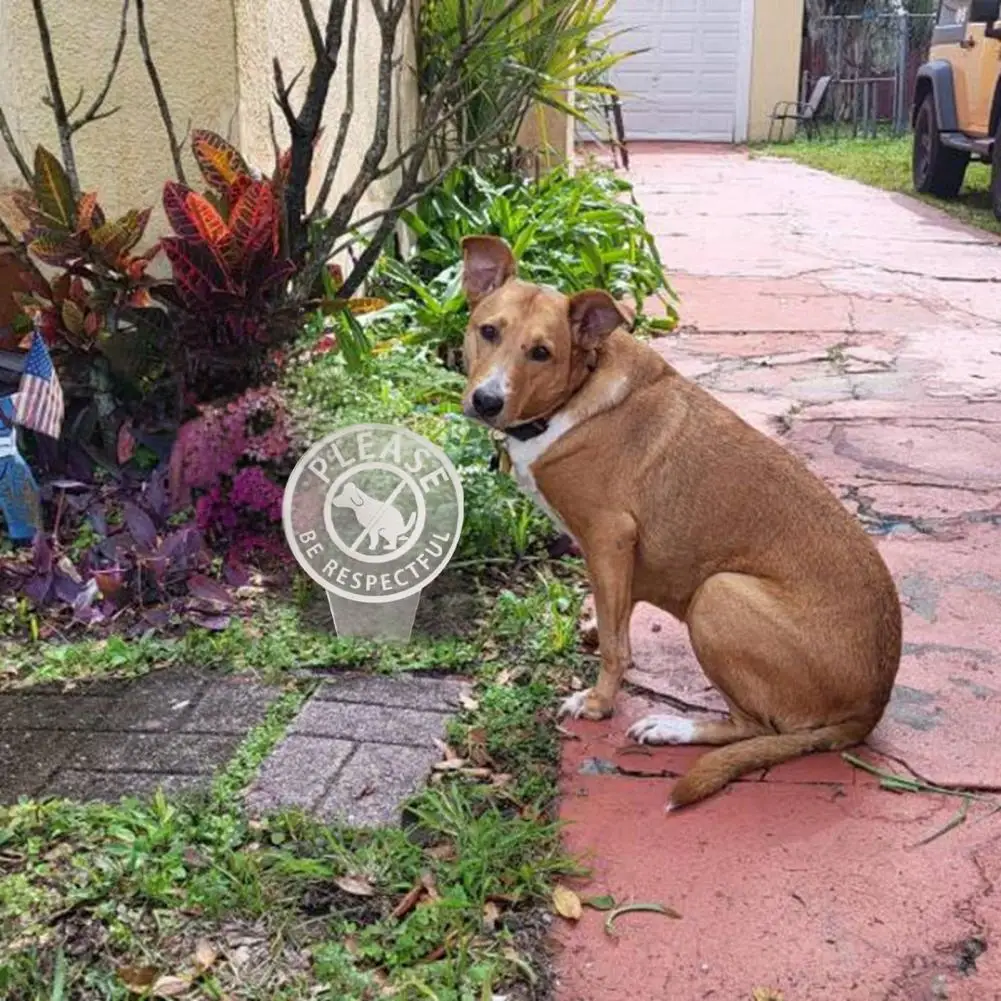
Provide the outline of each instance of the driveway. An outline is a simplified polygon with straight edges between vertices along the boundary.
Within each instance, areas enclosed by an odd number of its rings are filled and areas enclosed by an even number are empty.
[[[897,582],[904,608],[905,657],[888,714],[860,756],[874,767],[947,787],[1001,792],[1001,249],[997,241],[910,200],[779,160],[751,159],[741,152],[652,146],[632,150],[637,191],[681,301],[681,333],[656,343],[669,361],[802,458],[874,534]],[[667,818],[663,811],[671,781],[701,752],[689,747],[630,752],[624,730],[665,696],[677,707],[718,705],[689,651],[683,628],[643,606],[633,618],[634,682],[612,723],[575,722],[563,749],[563,813],[570,847],[590,860],[594,877],[582,892],[674,907],[681,920],[643,913],[622,916],[614,939],[604,932],[604,915],[588,910],[577,926],[560,925],[557,961],[561,1001],[739,1001],[782,996],[787,1001],[992,1001],[1001,994],[1001,817],[988,802],[971,801],[961,824],[962,797],[881,789],[879,778],[832,755],[816,755],[747,778],[712,800]]]

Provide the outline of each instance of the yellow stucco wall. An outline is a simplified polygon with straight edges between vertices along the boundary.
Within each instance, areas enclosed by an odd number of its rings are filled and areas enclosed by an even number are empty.
[[[750,140],[767,139],[770,115],[777,101],[797,100],[799,81],[800,57],[804,0],[756,0],[754,15],[754,37],[752,57],[748,128]]]
[[[183,134],[188,127],[213,129],[237,145],[250,163],[270,173],[274,162],[268,113],[271,107],[280,144],[287,147],[288,131],[273,98],[272,58],[278,55],[288,80],[312,61],[312,50],[298,0],[147,0],[146,16],[151,46],[178,133]],[[110,214],[160,203],[163,182],[174,176],[169,149],[139,48],[133,6],[124,56],[105,107],[122,106],[114,117],[87,126],[76,135],[74,144],[82,187],[96,192]],[[41,101],[48,88],[32,6],[25,0],[0,0],[0,101],[27,158],[39,141],[58,154],[59,147],[51,112]],[[114,0],[87,3],[84,17],[82,0],[49,0],[46,7],[65,98],[72,102],[82,85],[86,94],[84,103],[100,90],[118,35],[120,4]],[[358,32],[354,110],[344,161],[336,177],[329,208],[352,179],[371,137],[375,116],[379,36],[370,5],[362,0]],[[397,58],[395,115],[390,135],[390,157],[400,135],[409,137],[417,100],[414,74],[412,19],[407,13]],[[343,56],[329,95],[311,192],[318,189],[344,104],[348,23],[346,19]],[[356,219],[389,200],[392,182],[388,178],[372,189],[359,207]],[[23,185],[14,163],[0,142],[0,186]],[[184,156],[189,183],[199,184],[197,171],[187,152]],[[164,232],[166,224],[158,211],[149,226],[151,235]],[[313,0],[321,26],[325,23],[326,0]],[[305,87],[305,73],[293,93],[293,106],[297,108]]]
[[[191,123],[236,139],[237,79],[235,61],[233,8],[229,0],[152,0],[146,4],[146,21],[155,60],[177,129],[182,135]],[[111,214],[159,203],[163,182],[174,175],[168,145],[139,48],[133,6],[125,50],[105,107],[121,106],[121,111],[107,119],[89,124],[76,135],[74,145],[82,188],[95,192]],[[19,0],[0,0],[0,100],[28,161],[39,142],[58,154],[59,146],[51,111],[41,102],[48,89],[32,4]],[[65,100],[72,104],[82,86],[85,106],[100,91],[117,40],[121,6],[114,0],[83,4],[77,0],[49,0],[46,9]],[[0,142],[0,184],[23,184],[11,159]]]

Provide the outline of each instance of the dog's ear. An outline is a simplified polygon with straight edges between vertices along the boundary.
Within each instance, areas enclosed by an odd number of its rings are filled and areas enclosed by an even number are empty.
[[[492,236],[467,236],[462,240],[463,262],[463,287],[471,307],[475,307],[482,299],[503,285],[517,274],[517,265],[512,252],[505,240]]]
[[[597,289],[590,289],[574,295],[570,300],[569,309],[569,320],[575,344],[583,350],[594,350],[613,331],[620,326],[631,324],[630,318],[608,292]]]

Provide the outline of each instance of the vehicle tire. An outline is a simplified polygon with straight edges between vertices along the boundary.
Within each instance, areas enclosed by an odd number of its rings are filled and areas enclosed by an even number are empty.
[[[990,194],[992,210],[996,218],[1001,222],[1001,124],[999,124],[992,148]]]
[[[932,93],[927,93],[916,115],[913,138],[912,171],[914,189],[920,193],[930,194],[943,198],[955,198],[961,189],[966,169],[970,158],[969,154],[943,145],[940,139]]]

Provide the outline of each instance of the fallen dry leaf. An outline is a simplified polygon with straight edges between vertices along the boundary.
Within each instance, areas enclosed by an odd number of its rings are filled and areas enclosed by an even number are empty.
[[[752,1001],[784,1001],[784,995],[779,991],[763,987],[755,987],[752,993]]]
[[[352,896],[367,897],[373,896],[375,892],[374,888],[368,880],[363,877],[353,876],[348,875],[336,878],[334,881],[335,885],[344,892]]]
[[[570,681],[570,686],[571,690],[575,691],[579,691],[584,688],[584,684],[582,680],[577,676],[573,676]]]
[[[392,912],[392,917],[396,919],[402,918],[412,910],[426,891],[425,885],[419,880],[403,898]]]
[[[151,993],[153,997],[162,998],[168,998],[177,997],[186,992],[191,985],[190,979],[176,976],[162,976],[157,979],[153,985]]]
[[[500,908],[493,901],[488,901],[484,907],[482,924],[485,932],[490,933],[494,932],[501,915]]]
[[[214,965],[218,957],[218,953],[214,946],[206,939],[200,939],[196,945],[194,960],[194,964],[200,973],[207,971]]]
[[[467,766],[467,762],[464,758],[453,757],[438,762],[433,765],[433,769],[438,772],[446,772],[457,771]]]
[[[456,855],[456,849],[453,843],[444,842],[440,844],[429,847],[425,850],[427,855],[439,861],[447,861],[455,859]]]
[[[558,885],[554,890],[552,900],[553,906],[556,913],[569,920],[578,921],[582,915],[582,904],[580,898],[575,892],[564,886]]]
[[[459,702],[462,708],[468,711],[476,711],[479,707],[479,701],[471,696],[463,694],[459,698]]]
[[[513,677],[513,672],[509,669],[502,669],[497,675],[495,683],[499,686],[509,686]]]
[[[475,768],[462,768],[460,773],[464,776],[476,779],[487,779],[492,777],[493,773],[492,769],[483,767]]]
[[[438,891],[434,876],[431,872],[427,872],[421,875],[421,881],[429,897],[432,901],[436,901],[440,899],[440,895]]]
[[[124,966],[117,969],[118,979],[131,991],[135,993],[143,993],[156,981],[157,973],[156,968],[149,966]]]

